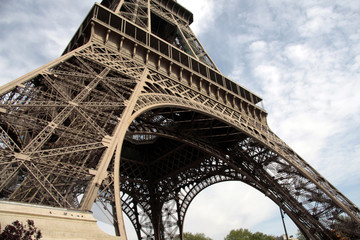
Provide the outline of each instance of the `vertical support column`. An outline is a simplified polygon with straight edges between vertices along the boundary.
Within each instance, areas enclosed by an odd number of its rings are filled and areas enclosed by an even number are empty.
[[[120,163],[121,149],[122,145],[127,129],[130,124],[132,120],[132,113],[135,107],[138,98],[144,86],[149,72],[145,69],[140,78],[129,100],[128,106],[124,109],[122,117],[115,129],[113,135],[110,139],[110,142],[98,165],[97,171],[92,181],[87,188],[87,189],[81,203],[81,210],[90,210],[95,200],[100,186],[102,182],[106,177],[107,173],[107,170],[116,149],[114,167],[114,190],[115,206],[118,222],[120,232],[123,231],[123,234],[121,234],[122,239],[126,239],[125,229],[124,227],[121,207],[120,190],[120,175],[119,177]]]
[[[136,202],[133,202],[133,210],[136,217],[136,223],[132,223],[137,225],[133,227],[135,228],[138,238],[139,239],[141,239],[141,229],[142,227],[140,223],[139,216],[139,215],[137,204]]]
[[[147,0],[147,6],[148,22],[148,30],[150,34],[151,32],[151,4],[150,0]]]
[[[139,7],[139,0],[135,0],[134,3],[134,14],[132,16],[131,21],[136,22],[136,16],[138,16],[138,13],[137,13],[139,10],[138,11]]]
[[[151,207],[151,222],[153,226],[154,234],[154,240],[164,240],[163,231],[160,230],[163,228],[162,221],[162,216],[161,211],[162,213],[162,208],[163,204],[156,198],[155,189],[155,185],[151,184],[149,184],[149,190],[150,198],[149,203]]]
[[[280,207],[280,211],[283,225],[285,234],[286,240],[289,240],[287,231],[285,223],[283,211],[282,210],[280,205],[279,209]]]
[[[178,199],[176,199],[176,208],[178,219],[177,223],[179,231],[179,240],[183,240],[183,221],[181,219],[181,214],[180,210],[181,206]]]
[[[129,104],[123,113],[123,117],[119,124],[119,131],[114,137],[115,142],[117,143],[114,166],[114,192],[116,212],[117,217],[120,231],[122,230],[126,240],[126,234],[125,227],[123,221],[120,193],[120,162],[122,145],[127,129],[130,124],[132,120],[132,114],[139,96],[144,87],[148,75],[149,73],[146,67],[140,79],[140,81],[137,85],[129,100]],[[121,232],[120,235],[121,237]]]

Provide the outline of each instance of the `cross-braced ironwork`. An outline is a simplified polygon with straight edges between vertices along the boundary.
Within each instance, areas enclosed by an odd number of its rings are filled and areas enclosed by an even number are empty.
[[[262,99],[222,75],[190,29],[192,14],[173,0],[105,0],[100,4],[95,4],[60,58],[0,88],[0,145],[1,151],[0,174],[0,195],[2,199],[89,211],[95,201],[102,208],[115,227],[117,235],[124,235],[122,211],[128,216],[134,227],[139,239],[167,239],[182,238],[184,219],[189,205],[199,192],[216,183],[226,181],[241,181],[264,193],[285,211],[304,234],[311,239],[336,239],[336,233],[341,232],[350,236],[359,236],[360,210],[300,157],[270,130],[266,122],[267,113],[259,105]]]

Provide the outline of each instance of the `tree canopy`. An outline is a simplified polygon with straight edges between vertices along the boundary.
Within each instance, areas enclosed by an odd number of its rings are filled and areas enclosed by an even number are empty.
[[[259,232],[253,233],[246,229],[244,229],[240,228],[242,229],[232,230],[231,230],[229,234],[226,236],[224,240],[273,240],[277,239],[273,236],[270,236]]]
[[[11,224],[7,225],[0,235],[0,240],[38,240],[42,237],[41,232],[41,231],[36,228],[34,224],[34,221],[30,220],[27,220],[27,224],[23,225],[24,224],[18,221],[15,221]],[[1,224],[0,226],[0,232],[1,230]]]
[[[184,240],[213,240],[210,238],[205,236],[205,234],[201,233],[191,234],[193,233],[185,233],[183,234]],[[180,239],[178,238],[176,238],[176,240]]]

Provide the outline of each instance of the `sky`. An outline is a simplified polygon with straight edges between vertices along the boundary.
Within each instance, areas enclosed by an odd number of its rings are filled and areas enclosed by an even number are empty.
[[[360,207],[360,1],[312,0],[297,1],[284,0],[178,0],[179,3],[194,13],[194,22],[191,27],[210,56],[222,73],[264,99],[263,103],[268,115],[268,123],[271,129],[322,175],[354,203]],[[57,58],[61,54],[93,4],[94,0],[63,0],[59,1],[37,0],[22,0],[12,1],[0,0],[0,84],[2,85],[23,75]],[[214,185],[201,192],[193,201],[186,216],[184,229],[186,232],[203,233],[215,240],[221,240],[233,229],[246,228],[254,232],[258,231],[277,236],[284,233],[278,207],[262,194],[239,182],[228,182]],[[287,219],[288,234],[296,234],[296,227]],[[135,239],[132,227],[127,225],[129,239]]]

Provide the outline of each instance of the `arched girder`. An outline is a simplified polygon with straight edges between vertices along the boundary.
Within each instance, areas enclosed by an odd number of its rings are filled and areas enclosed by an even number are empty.
[[[214,175],[199,183],[191,187],[184,197],[181,199],[181,196],[178,196],[181,200],[180,211],[179,209],[180,215],[180,219],[183,228],[183,226],[187,211],[191,203],[200,192],[209,187],[217,183],[221,183],[222,182],[238,180],[239,181],[244,181],[237,177],[232,178],[228,176]]]
[[[141,106],[145,107],[142,111],[159,107],[182,107],[186,106],[187,108],[221,120],[241,131],[267,147],[287,161],[298,169],[298,171],[302,172],[329,196],[335,195],[332,199],[339,200],[338,204],[348,205],[348,209],[346,208],[349,213],[354,216],[354,219],[359,219],[360,215],[360,211],[347,199],[339,192],[318,173],[312,168],[302,159],[267,127],[264,129],[265,125],[261,128],[261,132],[257,131],[260,130],[255,126],[257,123],[249,121],[243,122],[244,117],[237,118],[233,118],[234,114],[228,115],[221,112],[214,111],[214,109],[206,105],[205,106],[200,102],[195,102],[186,98],[182,98],[161,94],[144,94],[139,99],[148,98],[145,100],[141,100]],[[226,109],[221,108],[222,112]],[[327,187],[327,189],[323,188]]]
[[[133,225],[138,237],[138,239],[146,239],[152,236],[153,236],[153,230],[151,226],[151,222],[150,220],[149,213],[146,212],[142,206],[133,199],[133,197],[123,192],[122,193],[121,199],[122,205],[122,209],[125,214],[126,214]]]
[[[222,103],[211,98],[205,93],[197,91],[183,83],[175,80],[173,78],[149,71],[150,75],[146,82],[150,84],[157,84],[156,88],[146,89],[146,87],[137,99],[137,104],[134,109],[133,119],[145,112],[152,109],[158,109],[166,107],[179,107],[194,110],[212,118],[220,120],[230,126],[241,131],[267,147],[283,158],[283,162],[269,163],[268,164],[277,165],[283,171],[290,173],[288,170],[299,172],[304,179],[309,179],[309,183],[313,184],[312,189],[321,189],[316,192],[323,192],[322,198],[335,202],[336,208],[341,209],[339,212],[344,211],[356,221],[359,210],[353,207],[354,205],[345,198],[303,160],[298,156],[275,135],[271,131],[266,124],[260,122],[254,121],[254,116],[248,117],[249,111],[240,112],[232,107],[231,103]],[[281,178],[282,184],[288,183]],[[304,185],[304,181],[300,182]],[[157,91],[162,93],[161,95]],[[294,180],[301,181],[299,179]]]
[[[190,203],[197,194],[199,192],[203,189],[212,184],[213,179],[216,179],[216,182],[231,180],[240,180],[254,187],[262,192],[272,199],[276,204],[281,205],[279,198],[283,198],[282,202],[286,201],[284,192],[282,196],[274,196],[267,191],[268,184],[264,184],[263,182],[256,182],[252,175],[239,169],[235,165],[236,171],[228,166],[224,167],[229,170],[227,175],[224,174],[224,169],[221,170],[213,169],[208,172],[197,172],[197,176],[200,176],[197,182],[186,182],[181,188],[180,185],[176,185],[179,190],[169,189],[168,192],[178,191],[178,196],[173,197],[178,201],[180,206],[179,211],[179,226],[180,230],[182,227],[186,211]],[[192,146],[202,147],[202,151],[207,151],[214,154],[221,152],[214,150],[216,151],[211,152],[210,147],[204,147],[204,144],[197,145],[196,140],[192,139],[186,139],[185,137],[177,135],[175,137],[172,132],[167,132],[163,128],[162,130],[158,129],[156,133],[147,131],[135,131],[130,134],[151,134],[159,136],[167,136],[167,138],[174,138],[180,141],[184,141],[188,143],[193,142]],[[298,221],[299,215],[295,215],[288,209],[284,209],[298,226],[302,229],[304,222]],[[301,208],[299,212],[306,213],[303,208],[298,206],[292,206],[292,208]],[[182,179],[189,179],[193,178],[190,174]],[[185,192],[186,198],[181,199],[181,195]],[[218,159],[216,160],[206,160],[211,163],[213,161],[222,161]],[[290,204],[294,204],[293,200],[287,203]],[[222,165],[226,165],[226,161],[223,161]],[[144,130],[146,126],[140,127]],[[204,164],[203,167],[197,167],[200,168],[205,169]],[[313,229],[314,225],[309,224]],[[309,232],[305,227],[305,232]],[[304,221],[312,222],[308,220],[302,220]],[[178,171],[182,173],[186,171]],[[222,158],[226,158],[226,156]]]
[[[332,202],[332,197],[323,192],[318,183],[313,181],[313,177],[308,179],[308,173],[301,171],[302,169],[294,163],[293,159],[287,159],[283,157],[277,152],[268,146],[269,142],[264,143],[264,141],[254,137],[260,134],[248,134],[249,128],[245,131],[240,130],[243,134],[250,135],[253,142],[262,147],[266,153],[270,152],[275,156],[274,159],[267,158],[261,163],[259,158],[253,155],[254,160],[258,161],[258,167],[266,167],[267,169],[262,172],[269,175],[266,184],[270,184],[272,181],[276,183],[278,192],[284,186],[286,187],[280,192],[271,193],[278,199],[281,195],[284,199],[289,190],[293,191],[292,195],[287,196],[288,201],[284,206],[288,205],[287,211],[297,225],[311,236],[318,239],[322,238],[326,233],[321,232],[330,230],[332,223],[328,221],[329,214],[336,216],[338,213],[336,203]],[[186,100],[173,96],[158,95],[152,94],[147,94],[152,101],[147,101],[153,105],[146,106],[147,110],[178,106],[183,108],[185,104],[187,109],[192,109],[203,114],[219,120],[219,115],[210,113],[206,107],[200,106],[192,101],[186,104]],[[309,206],[303,206],[306,196],[313,196],[321,194],[321,200],[308,199],[311,203],[307,203]],[[227,122],[225,117],[225,122],[236,129],[238,125],[233,123],[235,121]],[[283,173],[278,175],[278,179],[272,180],[270,174],[277,174],[281,172]],[[293,151],[286,146],[280,145],[281,149],[285,149],[288,153]],[[291,187],[292,182],[298,181],[301,185]],[[300,213],[307,216],[298,221]],[[227,153],[221,150],[223,158]],[[279,201],[275,202],[279,205],[284,204]],[[249,176],[255,172],[248,172]],[[320,229],[316,234],[316,228]],[[284,174],[289,176],[285,179]],[[306,185],[309,189],[302,187]],[[256,152],[251,152],[251,154],[256,154]],[[257,153],[259,157],[262,153]],[[330,231],[328,236],[331,237]],[[220,121],[224,121],[223,117]],[[319,174],[315,177],[319,178]],[[262,163],[267,165],[262,166]],[[312,208],[310,211],[310,204]],[[142,108],[142,112],[145,112]],[[157,135],[153,133],[151,135]],[[293,157],[297,157],[295,154]]]

